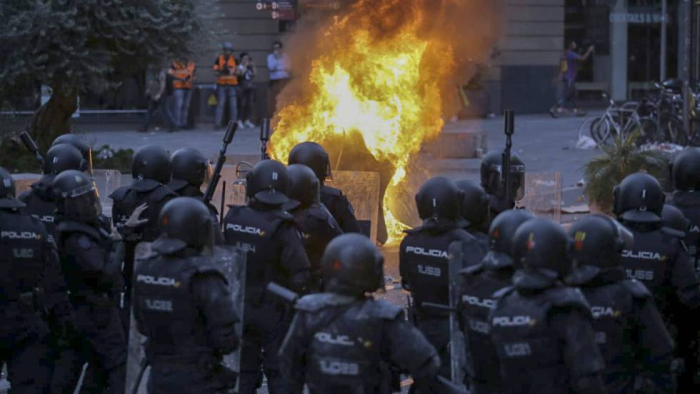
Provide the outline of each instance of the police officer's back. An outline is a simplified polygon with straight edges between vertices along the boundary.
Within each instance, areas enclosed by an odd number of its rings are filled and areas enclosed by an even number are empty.
[[[515,202],[523,198],[525,183],[525,167],[523,162],[515,153],[511,153],[510,162],[510,179],[509,196],[506,195],[503,173],[503,152],[498,150],[491,150],[482,159],[480,166],[481,185],[489,196],[490,216],[492,221],[499,213],[515,207]]]
[[[460,208],[462,201],[462,195],[453,181],[443,177],[437,177],[429,180],[422,186],[415,198],[419,215],[423,222],[422,226],[406,231],[407,234],[400,245],[399,266],[403,288],[411,292],[413,300],[413,318],[416,324],[441,355],[443,368],[442,375],[446,377],[450,375],[450,356],[449,352],[450,332],[448,313],[444,310],[429,309],[423,306],[424,302],[449,306],[449,245],[456,241],[461,241],[465,265],[477,265],[482,259],[484,253],[475,238],[460,227]]]
[[[650,378],[655,386],[653,392],[674,392],[674,385],[671,376],[671,367],[673,359],[673,343],[648,289],[639,281],[626,279],[624,271],[620,265],[622,249],[631,247],[634,238],[631,233],[613,220],[601,215],[590,215],[580,220],[569,229],[569,235],[575,240],[571,256],[577,266],[569,282],[574,286],[578,286],[590,305],[593,317],[593,326],[598,344],[606,363],[604,378],[609,393],[635,393],[635,377]]]
[[[203,201],[204,194],[201,190],[202,185],[212,176],[212,169],[208,159],[198,150],[193,148],[182,148],[174,152],[171,157],[172,169],[172,180],[167,186],[181,197],[192,197]],[[214,231],[214,240],[217,245],[223,243],[223,237],[220,228],[218,213],[217,209],[208,201],[206,204],[212,216]]]
[[[321,202],[323,203],[335,219],[344,233],[349,233],[354,232],[358,233],[362,232],[355,216],[354,210],[346,196],[344,196],[341,190],[325,185],[325,181],[330,173],[330,162],[328,154],[322,146],[313,142],[304,142],[297,145],[291,150],[288,160],[288,165],[297,164],[302,164],[307,166],[313,170],[319,180],[321,186],[320,195]]]
[[[209,210],[201,201],[190,197],[179,197],[168,202],[160,213],[159,224],[162,230],[162,236],[152,244],[153,255],[141,262],[135,271],[134,298],[134,313],[139,331],[148,338],[145,349],[151,368],[148,385],[149,393],[213,393],[232,388],[236,381],[234,373],[221,364],[222,356],[235,350],[239,342],[233,326],[239,319],[226,277],[210,257],[213,245],[214,230]]]
[[[489,197],[481,185],[474,181],[465,179],[456,182],[457,187],[463,192],[463,199],[460,212],[464,222],[461,226],[469,233],[476,238],[486,254],[489,248],[488,234],[490,222],[489,215]]]
[[[382,366],[388,364],[409,371],[416,383],[424,387],[431,382],[437,374],[440,362],[435,350],[421,333],[407,323],[404,318],[402,308],[382,300],[376,301],[369,294],[383,287],[383,258],[368,238],[359,234],[344,234],[331,241],[322,258],[323,293],[310,295],[301,298],[296,305],[296,314],[280,352],[281,366],[284,373],[298,390],[306,383],[311,393],[379,393],[390,392],[384,385],[387,372]]]
[[[285,207],[294,217],[300,228],[305,250],[311,266],[312,287],[317,289],[320,282],[320,263],[323,252],[330,241],[343,233],[338,224],[330,213],[320,201],[319,182],[315,174],[309,167],[299,164],[293,164],[288,167],[290,181],[289,194],[290,201]]]
[[[646,285],[653,294],[661,314],[668,321],[678,303],[691,307],[695,307],[700,304],[700,285],[691,260],[681,240],[663,227],[661,216],[664,203],[664,194],[658,181],[650,175],[638,173],[628,176],[614,190],[614,211],[620,222],[634,234],[634,242],[631,248],[622,251],[622,264],[629,278],[638,280]]]
[[[76,326],[81,336],[80,348],[83,358],[90,365],[82,386],[87,390],[105,390],[108,386],[114,393],[124,391],[126,352],[126,337],[119,315],[119,298],[123,285],[120,269],[123,256],[123,244],[113,241],[109,234],[99,224],[101,205],[97,190],[92,180],[82,172],[71,170],[60,173],[54,180],[53,187],[58,203],[58,242],[63,271],[70,293],[70,300],[76,314]],[[77,371],[78,375],[83,364],[79,364]]]
[[[511,285],[513,275],[517,268],[511,254],[513,237],[519,226],[536,216],[525,210],[509,210],[499,214],[493,222],[489,231],[489,239],[490,249],[480,264],[465,268],[461,273],[463,280],[458,311],[462,328],[465,333],[468,368],[467,374],[468,384],[474,394],[491,393],[498,393],[501,382],[500,367],[496,350],[490,339],[490,327],[488,315],[495,305],[494,293]]]
[[[0,167],[0,319],[2,323],[0,330],[0,359],[6,363],[8,368],[8,379],[12,386],[12,393],[35,393],[48,392],[49,370],[49,350],[44,343],[48,330],[46,316],[41,313],[44,309],[57,318],[61,326],[66,327],[72,323],[71,308],[68,302],[65,286],[56,253],[55,246],[43,224],[37,219],[20,212],[25,204],[15,199],[15,187],[11,175],[4,169]]]
[[[700,266],[698,263],[698,255],[697,251],[700,244],[700,148],[689,148],[677,154],[672,163],[671,174],[673,185],[675,190],[671,199],[671,204],[678,208],[690,222],[690,226],[685,237],[685,242],[693,259],[696,270],[700,274]]]
[[[561,227],[548,219],[531,219],[519,227],[514,237],[513,256],[515,261],[522,264],[524,269],[515,274],[513,287],[506,288],[496,293],[497,298],[496,305],[489,317],[492,338],[498,353],[503,379],[503,391],[509,393],[600,393],[605,391],[601,376],[605,365],[596,343],[591,323],[591,314],[588,304],[579,290],[564,286],[561,282],[572,268],[567,256],[571,242]]]
[[[65,170],[80,170],[84,165],[84,160],[79,150],[71,145],[65,144],[58,144],[52,146],[46,153],[42,167],[43,175],[39,181],[31,185],[31,189],[25,192],[20,196],[20,200],[26,205],[22,212],[29,214],[43,222],[51,238],[54,239],[56,235],[56,221],[55,217],[56,205],[52,190],[52,183],[56,175]]]
[[[267,284],[273,281],[300,293],[304,293],[308,285],[310,265],[305,253],[303,244],[292,215],[281,208],[287,202],[288,174],[285,166],[273,160],[260,161],[247,175],[246,193],[250,203],[246,206],[231,206],[224,220],[225,228],[224,236],[226,244],[238,246],[247,253],[243,346],[241,366],[241,393],[252,393],[256,386],[260,369],[260,359],[264,353],[264,364],[271,392],[283,392],[287,386],[279,373],[276,356],[287,325],[285,318],[285,306],[276,302],[265,294]]]

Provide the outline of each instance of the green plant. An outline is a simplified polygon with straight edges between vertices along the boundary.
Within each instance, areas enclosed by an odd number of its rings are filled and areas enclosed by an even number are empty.
[[[668,162],[666,157],[662,152],[647,150],[641,150],[635,143],[640,134],[637,130],[628,135],[616,137],[612,145],[601,147],[603,154],[595,158],[584,166],[584,174],[585,184],[584,193],[590,204],[595,204],[602,212],[611,213],[613,204],[613,189],[618,184],[628,175],[638,172],[646,172],[660,180],[664,177],[664,171]]]

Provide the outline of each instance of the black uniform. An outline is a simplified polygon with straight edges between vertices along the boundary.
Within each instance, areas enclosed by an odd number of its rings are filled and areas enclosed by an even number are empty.
[[[274,393],[285,392],[287,384],[279,373],[277,353],[282,342],[288,323],[285,312],[285,306],[277,303],[265,296],[265,289],[268,283],[273,281],[298,292],[304,292],[308,284],[310,267],[299,232],[295,226],[293,217],[278,206],[264,204],[253,200],[247,207],[232,206],[224,220],[225,228],[224,235],[226,244],[237,246],[247,252],[247,259],[243,342],[241,368],[240,393],[253,393],[257,384],[262,356],[270,390]]]
[[[463,280],[460,303],[458,308],[461,325],[465,335],[467,349],[468,373],[469,385],[473,393],[498,393],[501,383],[500,374],[500,366],[496,350],[490,338],[490,327],[488,316],[496,303],[494,293],[504,288],[511,286],[511,280],[515,270],[509,258],[489,252],[481,264],[465,268],[461,273]]]
[[[31,185],[31,189],[21,194],[19,198],[26,206],[22,211],[40,220],[45,226],[51,241],[55,243],[56,233],[56,212],[57,206],[52,194],[52,183],[55,175],[45,175],[37,182]]]
[[[44,312],[48,312],[56,321],[61,328],[67,328],[71,322],[71,310],[54,244],[43,224],[38,220],[28,215],[21,214],[15,209],[9,209],[2,207],[0,211],[0,313],[2,324],[0,331],[0,360],[8,365],[8,379],[11,383],[13,393],[59,392],[48,389],[50,369],[50,353],[46,343],[49,327]],[[22,204],[13,200],[19,209]]]
[[[673,342],[655,305],[652,295],[642,283],[634,280],[625,280],[625,272],[620,268],[597,269],[597,267],[585,266],[577,271],[571,284],[578,286],[590,305],[593,318],[593,327],[599,347],[606,363],[604,378],[609,393],[635,393],[635,377],[642,375],[652,380],[656,388],[655,392],[674,392],[674,384],[671,377],[671,367],[673,359]]]
[[[341,230],[345,233],[363,233],[356,218],[354,209],[345,195],[338,189],[323,185],[320,192],[321,201],[331,214],[340,226]]]
[[[310,290],[318,289],[320,285],[320,261],[326,247],[331,240],[344,233],[333,217],[322,204],[314,204],[307,208],[297,208],[289,211],[294,217],[299,227],[304,246],[311,268],[311,281]]]
[[[672,205],[678,208],[691,223],[686,234],[684,241],[688,249],[688,252],[693,261],[696,272],[700,275],[700,265],[698,262],[698,255],[697,251],[700,243],[700,191],[675,191],[671,200]]]
[[[112,393],[120,393],[124,391],[126,352],[126,337],[119,313],[119,296],[124,284],[120,272],[124,249],[121,243],[112,243],[107,232],[97,226],[75,221],[58,219],[59,245],[62,267],[70,293],[70,299],[76,315],[76,327],[80,335],[80,352],[84,361],[90,363],[83,382],[83,389],[100,391],[110,386]],[[78,377],[82,366],[82,362],[75,366]]]
[[[562,286],[556,281],[536,272],[525,272],[518,275],[514,286],[502,290],[496,293],[497,300],[495,309],[490,313],[491,335],[499,356],[503,378],[503,391],[509,393],[600,393],[605,391],[599,376],[606,367],[597,346],[591,323],[591,314],[588,304],[579,290]]]
[[[459,241],[463,242],[463,254],[471,260],[463,263],[467,265],[477,265],[483,257],[483,252],[476,239],[460,228],[456,223],[448,221],[444,223],[432,221],[426,221],[423,226],[407,231],[407,235],[402,242],[400,248],[400,271],[403,287],[411,293],[413,300],[412,318],[418,328],[437,350],[440,355],[442,363],[441,375],[450,378],[450,361],[451,357],[449,349],[450,339],[449,312],[422,307],[423,302],[427,302],[445,305],[449,305],[449,261],[448,249],[452,242]]]
[[[332,293],[320,293],[303,297],[296,305],[297,312],[280,352],[280,363],[283,373],[293,382],[293,386],[298,389],[306,383],[311,393],[384,393],[392,391],[385,384],[388,371],[382,368],[388,363],[410,372],[417,382],[434,374],[438,363],[435,350],[420,332],[405,322],[402,308],[387,302]]]
[[[238,345],[238,340],[233,327],[239,320],[226,276],[209,259],[184,244],[175,248],[164,246],[162,241],[156,241],[153,245],[154,255],[140,263],[135,272],[134,297],[134,313],[139,331],[147,337],[145,351],[151,367],[148,385],[148,393],[216,393],[230,389],[236,382],[235,373],[222,365],[222,356],[235,350]]]

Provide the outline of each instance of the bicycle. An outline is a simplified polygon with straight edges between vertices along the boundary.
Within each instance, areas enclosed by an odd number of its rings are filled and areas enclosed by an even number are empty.
[[[597,117],[590,117],[585,120],[579,128],[578,133],[579,140],[588,132],[597,145],[605,145],[609,144],[613,141],[613,137],[620,135],[627,135],[635,130],[640,130],[640,138],[637,143],[641,145],[657,140],[660,128],[658,123],[653,117],[645,114],[654,113],[655,109],[654,105],[646,100],[641,102],[629,102],[619,105],[613,101],[607,93],[603,93],[603,97],[609,100],[609,105],[604,114]]]

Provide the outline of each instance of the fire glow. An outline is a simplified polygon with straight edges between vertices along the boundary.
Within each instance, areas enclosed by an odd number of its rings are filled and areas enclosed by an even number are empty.
[[[275,132],[271,138],[270,153],[273,158],[286,162],[289,151],[299,142],[314,141],[328,148],[339,140],[348,140],[348,136],[360,137],[349,140],[364,142],[366,148],[377,161],[391,163],[395,170],[383,198],[385,219],[390,242],[400,239],[402,233],[408,226],[397,220],[390,208],[406,178],[407,168],[426,140],[437,137],[444,124],[443,118],[446,102],[445,83],[455,71],[454,49],[448,39],[426,33],[425,9],[431,0],[360,0],[345,14],[335,19],[323,33],[321,49],[312,59],[309,74],[297,78],[304,78],[306,83],[301,93],[281,105],[274,120]],[[401,7],[401,16],[395,16],[396,7]]]

